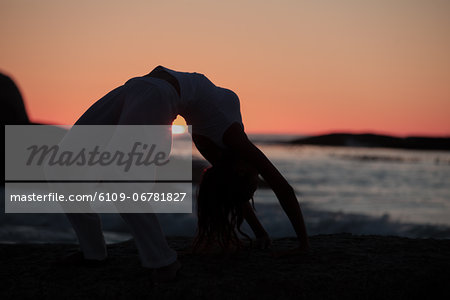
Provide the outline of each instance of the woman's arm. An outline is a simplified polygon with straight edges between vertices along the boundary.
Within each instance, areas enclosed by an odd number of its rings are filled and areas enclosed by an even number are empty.
[[[245,219],[254,233],[256,240],[254,245],[258,248],[265,249],[270,248],[271,244],[271,240],[268,234],[256,216],[252,206],[249,201],[248,201],[243,204],[243,214]]]
[[[243,215],[245,219],[254,233],[256,238],[264,237],[269,235],[267,233],[255,214],[251,204],[249,201],[248,201],[243,204]]]
[[[213,165],[217,163],[221,158],[222,154],[222,150],[213,142],[208,138],[201,135],[192,134],[192,138],[194,143],[196,147],[199,151],[202,156],[211,164]]]
[[[228,128],[224,134],[223,139],[224,144],[238,153],[255,167],[272,189],[277,197],[281,206],[287,215],[295,231],[300,242],[300,249],[303,250],[309,248],[308,238],[301,209],[293,189],[287,181],[265,155],[250,141],[240,125],[238,123],[234,123]]]
[[[262,248],[266,248],[270,247],[271,243],[270,239],[267,233],[255,214],[253,209],[249,201],[248,201],[243,204],[243,214],[245,219],[254,233],[256,238],[256,246]],[[193,135],[193,139],[194,143],[199,151],[203,156],[206,159],[212,164],[217,163],[221,158],[222,154],[222,150],[209,139],[203,136],[199,135]]]

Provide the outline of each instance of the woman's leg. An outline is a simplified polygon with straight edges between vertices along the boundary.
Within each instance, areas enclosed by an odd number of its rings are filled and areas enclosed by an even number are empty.
[[[99,215],[95,213],[65,213],[75,231],[82,251],[85,259],[100,260],[104,260],[107,256],[106,245],[104,239],[101,226],[101,221]]]
[[[133,214],[121,213],[121,216],[129,226],[135,242],[138,249],[141,260],[142,266],[146,268],[160,268],[174,263],[177,259],[177,254],[174,250],[170,248],[159,224],[158,219],[155,214],[149,213],[148,214],[142,213]]]
[[[127,99],[124,104],[118,123],[120,125],[166,125],[171,124],[173,115],[169,92],[175,93],[169,87],[153,85],[148,85],[148,83],[138,81],[134,83],[135,87],[130,92]],[[135,240],[143,267],[150,268],[159,268],[173,264],[177,259],[176,251],[170,248],[160,226],[156,215],[152,213],[121,213],[122,217],[128,225]],[[152,132],[153,136],[149,136],[148,139],[157,145],[158,149],[166,153],[170,153],[171,141],[171,131]],[[144,135],[136,133],[136,137],[141,137]]]
[[[161,228],[156,215],[152,213],[121,213],[121,216],[129,226],[137,247],[143,267],[150,268],[160,268],[174,263],[177,259],[177,254],[174,250],[170,248],[164,235]]]

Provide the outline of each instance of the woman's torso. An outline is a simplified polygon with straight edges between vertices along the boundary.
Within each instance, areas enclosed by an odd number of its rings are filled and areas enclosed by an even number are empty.
[[[223,134],[228,127],[235,122],[239,123],[243,127],[240,109],[240,102],[238,97],[233,91],[214,85],[205,75],[198,73],[179,72],[160,66],[162,68],[178,80],[180,88],[180,98],[181,102],[179,114],[185,118],[187,124],[192,125],[192,133],[204,136],[210,139],[218,145],[224,147],[222,140]]]
[[[192,128],[193,133],[207,137],[219,146],[224,147],[222,140],[223,134],[228,127],[235,122],[242,123],[239,100],[238,96],[231,90],[215,86],[207,77],[199,73],[178,72],[158,65],[149,75],[132,78],[123,85],[110,92],[95,103],[81,116],[75,125],[106,125],[110,124],[143,125],[170,125],[179,113]]]

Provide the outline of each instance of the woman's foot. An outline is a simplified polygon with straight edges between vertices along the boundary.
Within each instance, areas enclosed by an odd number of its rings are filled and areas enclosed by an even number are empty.
[[[67,255],[60,260],[55,263],[55,265],[60,266],[86,266],[93,267],[102,266],[106,264],[107,262],[107,258],[101,259],[103,260],[91,259],[86,259],[81,251],[76,251]]]
[[[161,267],[162,268],[153,269],[152,274],[152,278],[154,282],[160,283],[173,281],[176,277],[178,273],[181,268],[181,264],[177,259],[175,262],[167,266]]]

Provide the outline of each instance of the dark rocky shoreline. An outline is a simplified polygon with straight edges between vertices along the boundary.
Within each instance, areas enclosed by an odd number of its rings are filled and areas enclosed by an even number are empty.
[[[450,240],[416,239],[376,236],[357,236],[349,234],[311,236],[311,253],[292,257],[274,258],[269,250],[246,249],[236,254],[193,254],[190,249],[192,238],[170,237],[169,242],[178,252],[183,267],[177,279],[170,283],[152,283],[148,272],[141,268],[134,244],[130,241],[108,246],[110,258],[107,265],[100,267],[59,267],[54,265],[55,260],[65,255],[75,245],[51,244],[20,244],[0,245],[2,286],[0,293],[0,299],[34,298],[83,299],[101,298],[116,299],[130,298],[175,299],[327,299],[411,299],[448,298],[450,294]],[[291,238],[274,240],[274,250],[293,247],[297,241]]]

